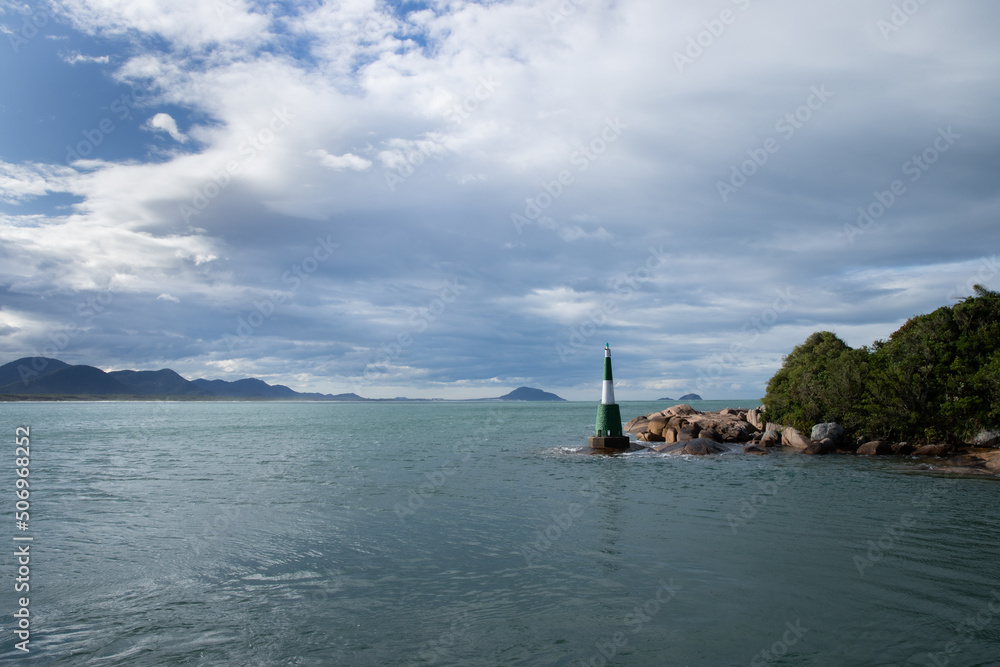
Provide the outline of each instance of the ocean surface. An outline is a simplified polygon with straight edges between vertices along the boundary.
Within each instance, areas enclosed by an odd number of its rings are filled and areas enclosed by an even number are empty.
[[[0,470],[0,498],[5,499],[0,568],[0,659],[42,665],[573,665],[998,665],[1000,658],[1000,480],[946,476],[913,459],[794,455],[686,457],[639,454],[611,458],[575,455],[593,429],[597,403],[342,403],[90,402],[0,404],[0,419],[8,444]],[[30,425],[30,522],[28,531],[15,530],[15,426]],[[30,541],[30,653],[15,649],[18,610],[16,536]],[[622,403],[624,420],[670,405],[666,403]],[[694,402],[702,410],[741,403]]]

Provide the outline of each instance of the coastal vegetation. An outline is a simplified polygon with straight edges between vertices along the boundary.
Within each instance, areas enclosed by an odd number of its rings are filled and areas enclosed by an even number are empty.
[[[768,420],[806,430],[816,423],[838,422],[853,436],[864,435],[921,442],[965,442],[982,431],[1000,429],[1000,293],[976,284],[973,295],[956,304],[911,318],[887,339],[855,350],[829,330],[812,334],[786,357],[780,370],[769,381],[763,402]]]

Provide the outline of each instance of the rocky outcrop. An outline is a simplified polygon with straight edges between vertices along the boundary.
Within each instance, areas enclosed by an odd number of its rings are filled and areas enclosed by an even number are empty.
[[[806,449],[813,444],[812,440],[804,436],[795,429],[791,427],[785,427],[782,432],[782,444],[791,447],[802,450]]]
[[[758,429],[746,420],[747,410],[727,408],[717,412],[701,412],[686,404],[680,404],[655,413],[636,417],[625,424],[624,430],[637,436],[639,441],[654,442],[681,443],[701,439],[721,443],[743,443],[751,441],[758,433]]]
[[[782,444],[782,433],[774,429],[765,431],[763,435],[760,439],[759,445],[762,447],[776,447]]]
[[[900,442],[892,445],[892,453],[899,455],[907,455],[912,454],[915,450],[914,446],[906,442]]]
[[[691,455],[696,456],[725,453],[731,450],[727,447],[717,442],[702,438],[692,440],[670,444],[658,445],[652,448],[657,452],[666,454],[687,455]]]
[[[1000,448],[1000,430],[990,430],[982,429],[976,436],[966,442],[966,444],[976,447],[993,448]]]
[[[864,443],[858,448],[856,453],[859,455],[871,456],[872,455],[890,455],[894,453],[892,449],[892,443],[877,440]]]
[[[941,457],[949,455],[954,451],[952,446],[945,444],[933,444],[931,445],[925,445],[917,448],[912,454],[916,456],[926,456]]]
[[[828,438],[833,442],[835,446],[840,444],[845,438],[845,430],[841,425],[834,422],[828,422],[814,425],[811,431],[811,439],[815,441],[821,441]]]
[[[836,450],[832,440],[827,438],[820,441],[814,441],[801,451],[802,453],[808,455],[824,455],[833,453]]]
[[[978,445],[929,444],[917,447],[910,443],[878,439],[849,437],[841,424],[830,422],[813,425],[808,436],[792,427],[765,421],[762,408],[748,410],[729,408],[714,412],[701,412],[686,404],[680,404],[661,411],[636,417],[625,424],[625,431],[635,434],[638,441],[649,444],[640,446],[664,454],[701,456],[735,451],[755,455],[766,455],[776,449],[813,456],[852,453],[863,456],[935,457],[934,462],[925,462],[938,470],[965,474],[1000,475],[1000,433],[982,431],[974,440]]]

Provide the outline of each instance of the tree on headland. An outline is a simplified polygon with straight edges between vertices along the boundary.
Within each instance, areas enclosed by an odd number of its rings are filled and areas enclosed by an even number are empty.
[[[857,427],[856,407],[862,398],[867,364],[867,350],[854,350],[832,332],[815,332],[802,344],[798,346],[785,358],[783,366],[769,381],[764,401],[768,420],[807,430],[815,423],[835,421],[849,428]]]
[[[871,348],[852,349],[831,332],[816,332],[786,357],[782,367],[769,382],[763,402],[767,407],[768,420],[803,428],[825,421],[837,421],[850,431],[918,441],[958,440],[972,436],[980,430],[1000,427],[1000,293],[976,284],[973,295],[954,305],[912,318],[885,341],[876,341]]]

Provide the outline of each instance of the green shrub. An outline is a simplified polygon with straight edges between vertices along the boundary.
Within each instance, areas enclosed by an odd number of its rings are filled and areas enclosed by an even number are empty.
[[[981,430],[1000,427],[1000,293],[976,285],[974,295],[953,306],[940,308],[931,313],[911,318],[886,341],[878,341],[870,348],[852,349],[831,332],[816,332],[785,358],[782,368],[770,379],[764,400],[768,420],[806,429],[819,422],[838,421],[850,432],[864,431],[877,436],[920,441],[962,440]]]

